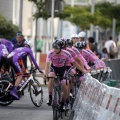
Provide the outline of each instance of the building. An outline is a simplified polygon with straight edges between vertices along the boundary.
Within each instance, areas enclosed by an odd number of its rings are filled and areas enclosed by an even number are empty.
[[[22,30],[23,33],[26,38],[31,39],[34,45],[32,46],[35,46],[35,42],[36,32],[37,30],[37,36],[43,36],[45,41],[45,46],[43,50],[44,54],[45,53],[51,48],[48,46],[51,46],[51,28],[52,30],[51,18],[50,18],[47,20],[43,20],[42,18],[38,19],[37,25],[36,26],[36,21],[34,20],[32,16],[35,11],[36,10],[34,5],[32,2],[28,2],[28,0],[0,0],[0,13],[5,16],[8,20],[11,20],[14,24],[18,25],[20,30]],[[54,37],[59,37],[57,38],[64,37],[71,37],[71,34],[79,32],[77,30],[77,29],[78,28],[70,23],[71,22],[65,21],[61,21],[57,18],[55,18],[54,21]],[[82,6],[91,5],[92,2],[95,2],[106,1],[104,0],[65,0],[66,4],[70,4],[72,6],[77,5]],[[120,1],[118,0],[106,0],[107,1],[115,2],[120,3]],[[37,28],[35,27],[37,26]]]

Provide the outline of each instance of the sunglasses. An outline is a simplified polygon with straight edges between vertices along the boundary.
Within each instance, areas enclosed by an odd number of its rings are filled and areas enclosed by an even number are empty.
[[[78,39],[78,37],[73,37],[73,39]]]

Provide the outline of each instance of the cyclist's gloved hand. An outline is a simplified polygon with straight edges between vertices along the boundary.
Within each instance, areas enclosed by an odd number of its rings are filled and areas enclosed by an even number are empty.
[[[83,70],[83,74],[86,74],[87,71],[85,70]]]
[[[39,72],[43,74],[44,72],[43,71],[39,69]]]
[[[85,73],[84,76],[91,76],[91,74],[89,73]]]

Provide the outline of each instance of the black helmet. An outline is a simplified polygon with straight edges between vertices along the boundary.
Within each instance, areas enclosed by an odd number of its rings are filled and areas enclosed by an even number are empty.
[[[84,50],[87,46],[87,43],[88,42],[84,41],[82,43]]]
[[[66,39],[66,46],[72,47],[73,45],[73,41],[70,39]]]
[[[63,45],[64,45],[63,41],[62,41],[58,39],[54,41],[52,45],[53,48],[58,49],[62,49]]]
[[[63,50],[66,46],[66,39],[62,38],[60,39],[62,42],[62,48]]]
[[[80,50],[83,49],[83,45],[82,42],[78,41],[80,42],[75,43],[74,47],[75,47]]]

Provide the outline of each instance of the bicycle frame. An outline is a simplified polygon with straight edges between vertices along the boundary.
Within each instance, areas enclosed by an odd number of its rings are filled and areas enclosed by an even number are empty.
[[[22,91],[24,88],[31,80],[34,81],[34,77],[32,73],[31,72],[29,79],[28,77],[27,82],[26,80],[24,84],[23,84],[19,90],[20,91]]]

